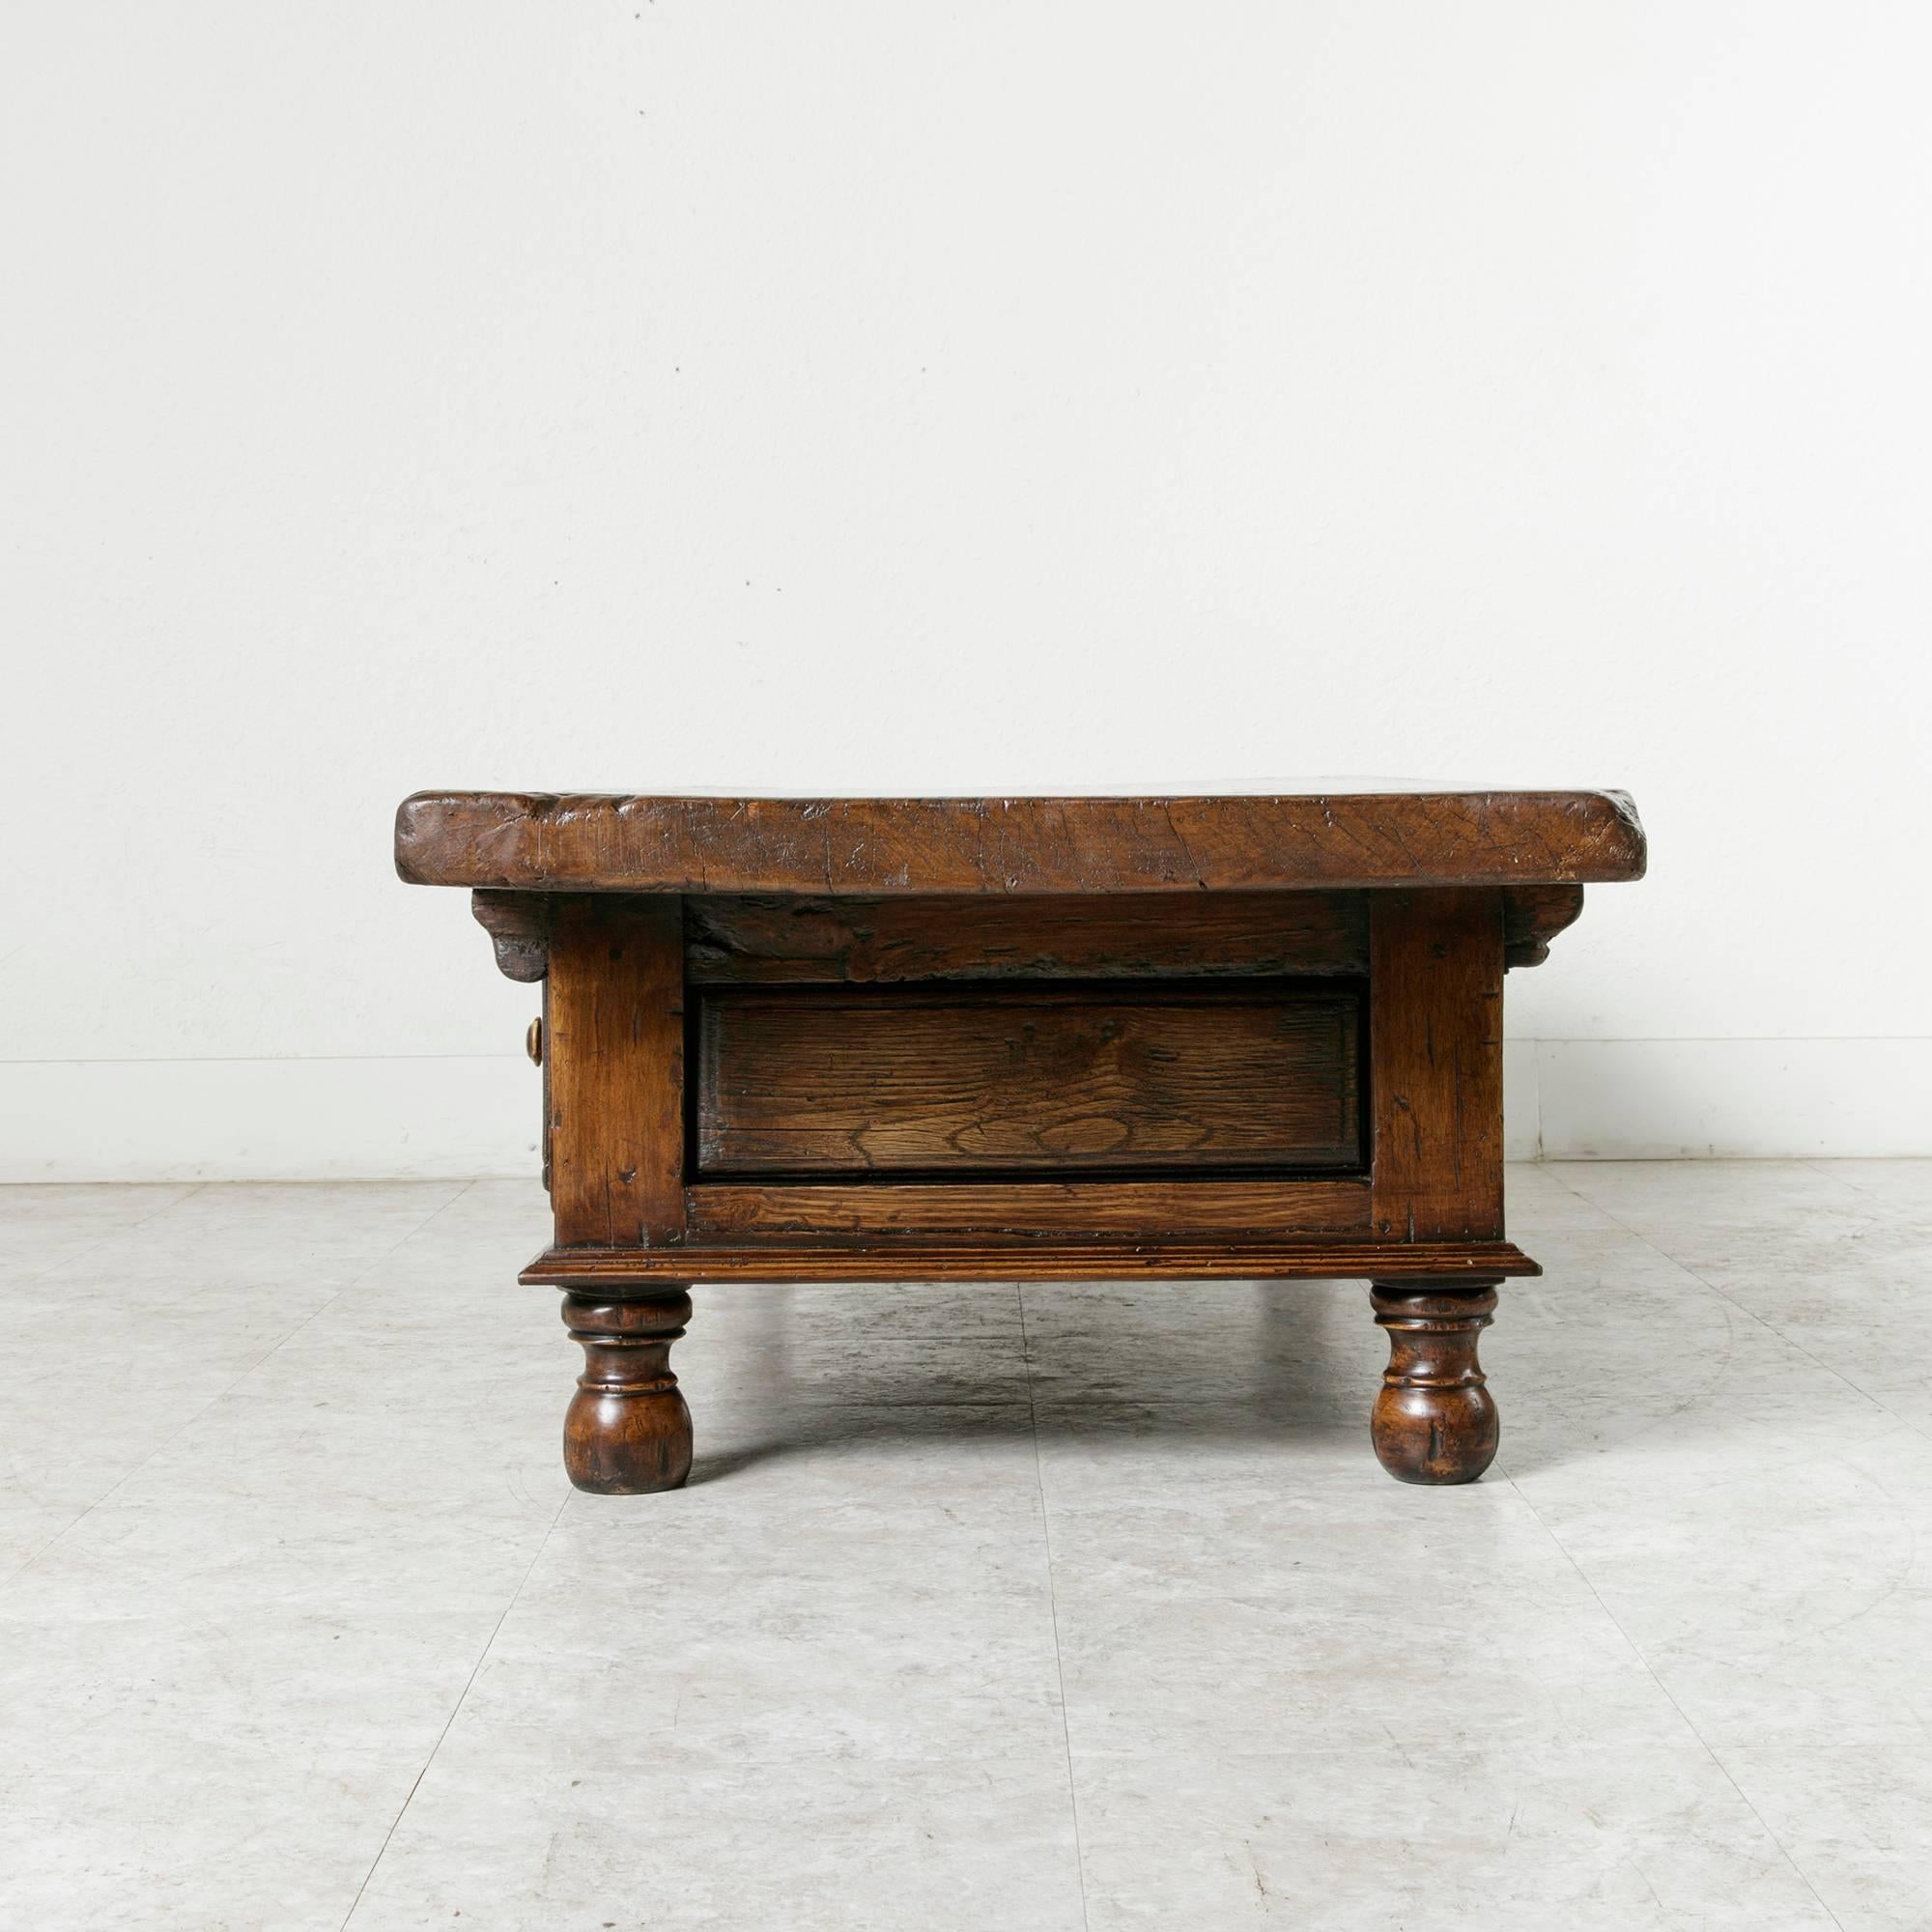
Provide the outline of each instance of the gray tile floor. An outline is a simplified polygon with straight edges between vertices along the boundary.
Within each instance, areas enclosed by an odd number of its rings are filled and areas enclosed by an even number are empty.
[[[510,1282],[544,1232],[541,1196],[520,1183],[5,1189],[0,1208],[0,1924],[15,1928],[818,1928],[1236,1927],[1923,1928],[1932,1917],[1932,1162],[1545,1166],[1512,1173],[1512,1229],[1548,1272],[1506,1291],[1484,1351],[1505,1420],[1500,1462],[1477,1488],[1427,1492],[1390,1483],[1369,1455],[1363,1419],[1383,1353],[1359,1284],[706,1291],[677,1360],[697,1417],[698,1463],[687,1492],[630,1502],[572,1494],[558,1470],[557,1425],[576,1360],[547,1295]]]

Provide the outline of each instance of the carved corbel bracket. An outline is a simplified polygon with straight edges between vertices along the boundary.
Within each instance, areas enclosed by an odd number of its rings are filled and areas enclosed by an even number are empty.
[[[491,936],[498,969],[510,980],[526,983],[543,981],[548,974],[550,942],[554,919],[554,900],[551,895],[532,892],[479,889],[472,893],[472,915]]]
[[[1583,907],[1584,890],[1581,885],[1565,883],[1512,887],[1504,892],[1505,968],[1533,967],[1547,960],[1550,939],[1577,921]]]

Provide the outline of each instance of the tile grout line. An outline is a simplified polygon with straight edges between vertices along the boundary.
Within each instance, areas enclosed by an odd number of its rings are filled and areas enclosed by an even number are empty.
[[[24,1275],[25,1284],[38,1288],[57,1271],[85,1260],[121,1236],[136,1231],[197,1196],[212,1183],[187,1183],[176,1199],[87,1244],[76,1253]],[[141,1462],[128,1470],[107,1491],[81,1509],[45,1541],[0,1576],[0,1597],[4,1597],[47,1552],[101,1502],[179,1435],[179,1429],[160,1443]],[[205,1408],[182,1425],[188,1428]]]
[[[1903,1413],[1889,1401],[1869,1390],[1840,1370],[1823,1361],[1793,1337],[1766,1322],[1767,1327],[1793,1348],[1843,1381],[1849,1386],[1889,1414],[1892,1415],[1915,1433],[1921,1435],[1932,1435],[1921,1423],[1909,1414]],[[1843,1183],[1871,1203],[1875,1211],[1885,1209],[1887,1225],[1897,1210],[1897,1205],[1882,1194],[1863,1187],[1857,1181],[1846,1179]],[[1741,1303],[1737,1302],[1724,1291],[1706,1281],[1706,1286],[1756,1320],[1763,1321]],[[1831,1164],[1830,1157],[1819,1159],[1807,1159],[1803,1164],[1814,1173]],[[1676,1264],[1683,1267],[1702,1282],[1703,1277],[1680,1260]],[[1823,1178],[1835,1179],[1840,1178],[1827,1174]]]
[[[1513,1477],[1504,1478],[1540,1527],[1570,1565],[1619,1635],[1679,1717],[1690,1733],[1751,1814],[1770,1842],[1835,1927],[1845,1930],[1807,1874],[1774,1831],[1719,1754],[1708,1742],[1655,1669],[1642,1648],[1632,1638],[1584,1570]]]
[[[1829,1170],[1844,1161],[1868,1157],[1815,1156],[1803,1158],[1802,1165],[1821,1178],[1837,1180],[1873,1206],[1874,1209],[1886,1209],[1888,1218],[1901,1211],[1913,1211],[1884,1193],[1872,1189],[1854,1179],[1833,1174]],[[1926,1160],[1926,1156],[1874,1156],[1894,1165],[1907,1165],[1916,1160]]]
[[[148,1223],[185,1204],[213,1183],[204,1181],[189,1183],[87,1183],[107,1186],[133,1185],[180,1185],[185,1190],[175,1199],[131,1222],[103,1234],[76,1253],[52,1262],[23,1277],[24,1284],[37,1286],[55,1271],[75,1264],[120,1237],[145,1227]]]
[[[1630,1635],[1577,1559],[1512,1476],[1505,1480],[1581,1581],[1616,1632],[1671,1706],[1700,1748],[1733,1789],[1776,1851],[1839,1932],[1844,1932],[1843,1924],[1818,1891],[1815,1885],[1772,1828],[1716,1749],[1709,1744],[1658,1673],[1641,1647]]]
[[[1874,1406],[1909,1428],[1915,1427],[1889,1405],[1855,1381],[1842,1371],[1824,1361],[1797,1340],[1700,1274],[1696,1269],[1638,1234],[1637,1239],[1695,1280],[1711,1293],[1753,1321],[1824,1373],[1838,1380]]]
[[[1039,1499],[1043,1555],[1056,1670],[1060,1697],[1071,1822],[1075,1840],[1076,1877],[1080,1892],[1083,1929],[1091,1924],[1085,1882],[1085,1864],[1075,1773],[1072,1759],[1064,1666],[1059,1629],[1048,1510],[1045,1495],[1037,1406],[1034,1396],[1031,1347],[1026,1324],[1023,1285],[1015,1282],[1014,1290],[1022,1335],[1022,1355],[1036,1456],[1037,1493]]]
[[[399,1236],[395,1242],[238,1373],[235,1378],[186,1417],[150,1451],[0,1582],[0,1595],[5,1595],[61,1542],[214,1407],[232,1394],[322,1314],[351,1293],[476,1184],[473,1179],[457,1186],[455,1192]],[[213,1183],[203,1183],[158,1213],[163,1215]]]
[[[1822,1360],[1790,1336],[1709,1280],[1687,1262],[1674,1255],[1657,1241],[1559,1178],[1557,1181],[1576,1197],[1610,1221],[1618,1230],[1699,1284],[1707,1292],[1753,1322],[1885,1413],[1896,1415],[1894,1411],[1835,1368]]]
[[[502,1629],[541,1559],[555,1529],[572,1498],[566,1492],[537,1548],[486,1639],[437,1737],[395,1815],[358,1887],[342,1922],[342,1932],[348,1927],[408,1810],[448,1735]]]
[[[1570,1189],[1575,1196],[1612,1222],[1618,1230],[1699,1284],[1707,1292],[1747,1319],[1880,1410],[1912,1427],[1907,1419],[1833,1366],[1824,1361],[1794,1338],[1701,1274],[1698,1269],[1579,1191]]]
[[[277,1353],[343,1297],[356,1289],[406,1245],[476,1186],[473,1179],[460,1185],[453,1194],[405,1234],[386,1251],[324,1302],[320,1304],[243,1373],[226,1393],[268,1363]]]
[[[1565,1186],[1574,1196],[1603,1214],[1623,1232],[1696,1281],[1710,1293],[1860,1396],[1917,1434],[1925,1434],[1917,1423],[1837,1368],[1819,1357],[1795,1337],[1757,1313],[1700,1273],[1698,1269],[1558,1178],[1557,1184]],[[1847,1179],[1841,1183],[1874,1204],[1875,1208],[1889,1208],[1892,1205],[1884,1196],[1862,1188]],[[1809,1159],[1795,1163],[1817,1173],[1821,1161]],[[1836,1176],[1826,1174],[1822,1178],[1837,1179]]]
[[[1641,1646],[1634,1640],[1577,1559],[1513,1476],[1504,1478],[1550,1542],[1565,1558],[1613,1628],[1679,1717],[1684,1725],[1760,1826],[1766,1836],[1838,1931],[1844,1932],[1843,1925],[1806,1873],[1770,1825],[1722,1758],[1704,1736],[1657,1671]],[[1692,1271],[1613,1214],[1559,1179],[1559,1184],[1612,1221],[1625,1235],[1683,1270],[1713,1293],[1720,1293]]]

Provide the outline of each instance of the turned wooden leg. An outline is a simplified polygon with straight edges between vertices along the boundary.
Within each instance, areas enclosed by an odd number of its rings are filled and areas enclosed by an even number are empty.
[[[1375,1451],[1383,1467],[1400,1480],[1421,1484],[1456,1484],[1475,1481],[1489,1467],[1498,1445],[1500,1421],[1476,1354],[1479,1333],[1493,1319],[1496,1278],[1477,1282],[1373,1284],[1371,1296],[1377,1322],[1389,1334],[1390,1359],[1372,1410],[1371,1431]]]
[[[683,1486],[693,1462],[692,1417],[668,1360],[671,1344],[684,1334],[692,1304],[687,1292],[681,1290],[615,1302],[568,1293],[561,1315],[587,1358],[564,1422],[564,1462],[570,1480],[580,1490],[608,1494],[648,1493]]]

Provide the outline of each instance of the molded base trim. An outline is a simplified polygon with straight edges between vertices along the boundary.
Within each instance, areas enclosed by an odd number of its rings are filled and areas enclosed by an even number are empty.
[[[1357,1240],[1299,1241],[1252,1238],[1149,1237],[1113,1239],[947,1241],[880,1238],[858,1245],[808,1240],[684,1244],[656,1249],[546,1249],[521,1272],[522,1283],[620,1295],[676,1283],[986,1280],[1024,1280],[1377,1278],[1538,1275],[1541,1267],[1509,1241],[1395,1244]]]

